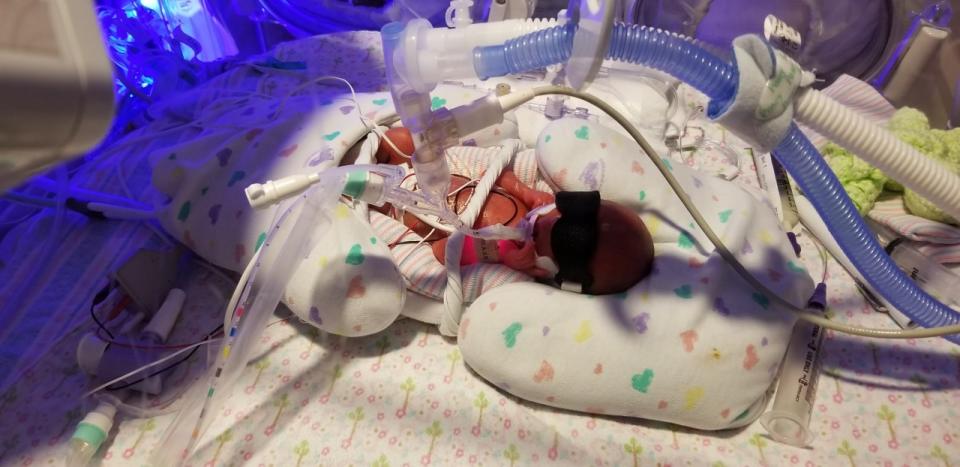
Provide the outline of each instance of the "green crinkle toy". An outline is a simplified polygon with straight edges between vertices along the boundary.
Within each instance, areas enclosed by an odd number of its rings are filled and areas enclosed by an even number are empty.
[[[871,166],[861,159],[833,143],[829,143],[820,150],[831,169],[835,173],[860,214],[864,215],[872,209],[876,200],[883,190],[885,184],[889,179],[878,169]]]
[[[947,169],[960,174],[960,128],[947,131],[934,129],[930,129],[927,117],[918,110],[910,108],[902,108],[897,111],[891,119],[889,127],[898,138],[912,146],[922,153],[944,164]],[[945,223],[957,223],[957,221],[910,189],[905,189],[903,198],[906,209],[912,214],[932,220]]]
[[[940,140],[930,134],[928,117],[916,108],[904,107],[895,112],[888,123],[888,129],[902,141],[907,143],[925,154],[940,154],[944,149]],[[890,178],[885,188],[891,191],[903,192],[904,188],[902,184]]]
[[[929,121],[926,115],[920,111],[916,109],[908,107],[904,107],[897,110],[888,122],[888,129],[895,134],[902,132],[914,132],[925,133],[929,131]]]
[[[944,223],[958,223],[931,203],[887,176],[880,171],[833,143],[828,143],[820,151],[854,203],[861,215],[868,213],[883,190],[902,191],[905,207],[911,214]],[[888,129],[899,139],[912,146],[925,155],[941,162],[950,170],[960,175],[960,129],[948,130],[931,130],[926,115],[916,109],[905,107],[896,111],[888,123]]]

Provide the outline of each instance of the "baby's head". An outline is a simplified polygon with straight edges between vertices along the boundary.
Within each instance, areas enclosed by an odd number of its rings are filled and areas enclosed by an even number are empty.
[[[534,240],[538,255],[551,257],[560,269],[558,276],[562,281],[581,284],[584,293],[597,295],[617,293],[625,291],[648,275],[651,269],[654,256],[652,237],[637,214],[628,208],[611,201],[601,201],[598,192],[559,192],[556,197],[557,209],[538,218],[534,227]]]

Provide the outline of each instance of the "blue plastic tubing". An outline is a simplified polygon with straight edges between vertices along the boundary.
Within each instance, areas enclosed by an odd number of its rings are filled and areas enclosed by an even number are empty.
[[[874,235],[867,227],[839,182],[817,150],[794,124],[788,134],[772,153],[794,178],[821,216],[838,243],[851,261],[875,290],[899,310],[924,328],[960,323],[960,314],[928,295],[898,268],[877,242]],[[700,90],[710,97],[711,114],[727,105],[735,95],[738,79],[736,67],[706,50],[688,38],[643,26],[616,24],[614,29],[606,58],[647,66],[668,73]],[[571,24],[539,31],[513,39],[502,45],[476,48],[474,62],[478,75],[485,78],[521,72],[563,62],[570,57],[575,29]],[[960,344],[960,335],[952,335],[947,339]]]

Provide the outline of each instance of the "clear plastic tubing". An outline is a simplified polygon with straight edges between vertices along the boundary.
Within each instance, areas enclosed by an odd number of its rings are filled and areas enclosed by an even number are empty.
[[[32,308],[22,305],[28,303],[43,291],[44,283],[43,277],[51,272],[55,265],[52,261],[57,250],[56,246],[64,232],[64,225],[67,221],[66,214],[66,200],[69,195],[69,184],[68,175],[65,167],[56,170],[57,183],[56,201],[52,224],[42,247],[40,258],[35,260],[25,282],[27,289],[13,295],[12,299],[0,307],[0,315],[4,320],[4,325],[0,332],[0,344],[6,348],[12,347],[7,340]],[[21,376],[22,369],[27,368],[33,364],[25,354],[6,378],[0,381],[0,386],[4,391]],[[34,349],[39,340],[39,335],[26,348]]]
[[[219,408],[235,382],[245,368],[267,322],[280,302],[282,294],[301,261],[316,247],[316,242],[331,225],[333,212],[350,172],[370,169],[363,166],[345,166],[325,171],[318,182],[280,212],[261,247],[259,257],[235,309],[231,328],[224,331],[227,335],[216,365],[208,371],[208,387],[198,384],[184,397],[184,406],[164,434],[161,442],[152,454],[149,465],[163,466],[183,464],[180,454],[192,454],[204,432],[213,420],[209,415],[219,413]]]
[[[795,125],[772,153],[794,178],[824,220],[829,230],[848,257],[865,278],[886,300],[923,327],[937,327],[960,323],[960,314],[928,295],[900,270],[884,251],[859,215],[837,179],[818,151]],[[714,55],[689,38],[643,26],[615,24],[607,56],[611,59],[655,68],[670,74],[693,86],[711,98],[708,113],[715,116],[717,109],[725,108],[736,92],[738,77],[735,66]],[[478,47],[474,53],[474,63],[477,74],[484,78],[522,72],[566,61],[571,55],[575,25],[565,25],[542,30],[513,39],[499,46]],[[960,334],[946,337],[952,342],[960,343]]]

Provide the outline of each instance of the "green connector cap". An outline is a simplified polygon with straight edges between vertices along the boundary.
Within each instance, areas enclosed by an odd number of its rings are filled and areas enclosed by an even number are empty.
[[[95,425],[81,421],[78,425],[72,437],[84,441],[97,448],[101,445],[106,438],[107,434],[100,428]]]
[[[343,194],[356,199],[360,197],[364,192],[366,187],[368,174],[366,172],[357,170],[359,171],[353,171],[348,174],[346,184],[343,190]]]

